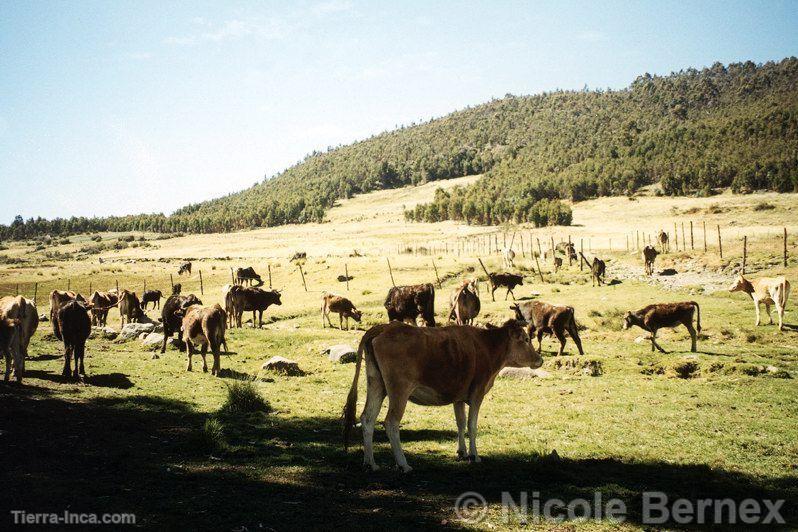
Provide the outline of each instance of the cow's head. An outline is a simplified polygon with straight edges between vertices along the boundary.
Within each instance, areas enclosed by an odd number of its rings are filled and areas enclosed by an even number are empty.
[[[271,299],[271,303],[274,304],[282,306],[281,297],[281,290],[274,290],[269,293],[272,295]]]
[[[502,325],[502,329],[506,330],[508,336],[507,355],[507,365],[514,367],[529,367],[533,369],[538,368],[543,364],[543,358],[532,345],[530,337],[525,329],[523,323],[516,320],[509,320]]]
[[[640,320],[637,315],[630,311],[629,311],[624,315],[623,330],[627,330],[636,325],[640,325]]]
[[[181,293],[182,289],[182,284],[180,283],[178,283],[173,285],[172,292],[173,295],[178,295]]]
[[[197,297],[193,294],[190,294],[181,301],[180,305],[180,309],[184,310],[193,305],[202,305],[202,301]]]
[[[361,321],[362,315],[362,311],[353,308],[350,314],[350,315],[356,322],[360,323]]]
[[[514,311],[515,315],[515,319],[524,322],[526,321],[520,308],[517,304],[512,304],[509,308]]]
[[[729,288],[729,292],[743,291],[748,292],[752,291],[751,283],[741,275],[738,275],[735,280]]]

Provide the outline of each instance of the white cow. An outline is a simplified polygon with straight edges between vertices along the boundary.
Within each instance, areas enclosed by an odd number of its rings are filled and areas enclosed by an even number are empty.
[[[514,269],[514,259],[516,255],[514,251],[510,248],[504,248],[502,252],[504,266],[508,269]]]
[[[783,331],[783,318],[790,291],[790,283],[783,276],[771,278],[761,278],[756,280],[750,281],[739,275],[735,282],[729,289],[729,292],[742,291],[748,294],[752,299],[755,305],[756,315],[756,326],[760,326],[760,303],[764,303],[771,324],[773,324],[771,313],[771,305],[775,304],[779,320],[779,329]]]

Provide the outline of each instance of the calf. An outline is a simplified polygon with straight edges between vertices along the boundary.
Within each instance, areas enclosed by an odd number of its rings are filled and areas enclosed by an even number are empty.
[[[760,326],[760,304],[764,303],[771,324],[773,324],[771,312],[771,304],[775,304],[779,321],[779,330],[783,330],[784,326],[783,322],[783,318],[791,287],[789,281],[784,277],[766,278],[762,278],[750,281],[740,274],[736,280],[729,289],[729,292],[742,291],[748,294],[754,302],[756,314],[756,326]]]
[[[37,328],[39,323],[38,312],[33,302],[21,296],[8,296],[0,298],[0,320],[5,323],[3,338],[0,342],[0,352],[5,358],[5,373],[4,380],[8,381],[10,376],[13,356],[13,363],[15,380],[21,384],[25,371],[25,361],[30,340]]]
[[[89,301],[93,325],[105,326],[107,323],[107,316],[110,309],[118,304],[118,295],[110,292],[101,292],[95,291],[91,296]]]
[[[181,274],[185,273],[190,276],[191,274],[192,268],[192,264],[189,260],[185,262],[181,263],[178,270],[178,275],[183,275]]]
[[[426,284],[392,287],[387,294],[384,305],[387,311],[389,321],[402,321],[414,324],[420,315],[428,327],[436,326],[435,319],[434,304],[435,290],[431,282]]]
[[[146,310],[148,302],[153,304],[153,309],[157,308],[160,309],[160,299],[164,296],[160,290],[148,290],[143,293],[141,302],[144,310]]]
[[[515,299],[514,293],[513,291],[515,287],[523,285],[523,279],[522,275],[514,274],[504,272],[506,273],[489,273],[489,281],[491,285],[491,296],[493,301],[495,301],[495,297],[494,295],[496,290],[501,287],[506,287],[507,291],[505,297],[506,302],[508,295],[512,295],[514,301]]]
[[[239,267],[236,271],[236,283],[242,285],[246,284],[248,285],[252,285],[253,281],[257,282],[256,286],[260,286],[264,284],[261,278],[261,276],[256,273],[252,267],[242,268]]]
[[[325,317],[327,323],[332,327],[329,316],[330,312],[334,312],[339,314],[339,329],[343,330],[343,322],[345,318],[347,330],[349,330],[349,317],[360,323],[362,316],[362,312],[356,309],[352,302],[346,298],[337,295],[324,292],[322,298],[322,306],[321,308],[323,329],[325,326]]]
[[[644,267],[646,275],[653,276],[653,271],[654,263],[658,253],[655,247],[650,245],[646,245],[642,251],[642,256],[644,263]]]
[[[509,269],[514,268],[514,261],[516,254],[512,249],[508,248],[504,248],[502,254],[504,266]]]
[[[563,259],[560,257],[556,257],[555,255],[554,260],[554,272],[556,273],[561,268],[563,264]]]
[[[590,264],[592,286],[596,286],[597,283],[600,287],[604,282],[604,278],[606,270],[605,262],[597,257],[594,257],[592,263],[580,252],[581,257],[589,266]]]
[[[652,351],[656,348],[661,352],[666,352],[656,341],[657,330],[663,328],[674,328],[681,324],[686,327],[691,337],[691,352],[697,352],[697,335],[692,323],[694,313],[697,313],[697,331],[701,333],[700,308],[696,301],[656,304],[649,305],[635,312],[626,312],[623,329],[628,329],[633,326],[637,326],[651,333]]]
[[[562,356],[566,342],[565,331],[569,334],[576,345],[580,355],[584,354],[575,319],[574,308],[569,306],[553,305],[539,301],[530,301],[514,305],[509,308],[515,312],[517,320],[527,323],[530,337],[536,333],[539,344],[538,352],[542,353],[542,338],[544,334],[554,335],[560,343],[558,356]]]
[[[660,230],[657,236],[657,240],[660,245],[662,253],[666,253],[669,252],[669,237],[667,233],[662,230]]]
[[[139,321],[144,315],[140,302],[136,294],[125,289],[123,289],[119,295],[118,307],[120,312],[121,326],[124,326],[126,321],[129,323]]]
[[[459,325],[471,325],[481,309],[481,303],[479,297],[478,281],[476,279],[463,281],[459,287],[453,292],[450,298],[450,302],[449,321],[454,321]]]
[[[194,305],[187,308],[182,323],[182,327],[187,348],[187,366],[186,371],[192,371],[192,361],[195,345],[199,345],[203,363],[203,372],[207,372],[206,354],[209,346],[213,356],[212,375],[219,376],[220,370],[220,347],[225,344],[226,314],[219,304],[209,307],[203,307],[199,305]]]
[[[84,360],[85,344],[91,332],[91,321],[88,310],[85,304],[76,300],[71,300],[62,306],[59,310],[57,317],[65,349],[62,375],[67,377],[71,376],[77,380],[81,375],[85,376]],[[74,358],[74,371],[71,370],[70,362]]]
[[[193,305],[202,305],[202,303],[193,293],[186,296],[178,295],[173,295],[166,299],[165,303],[162,309],[162,321],[164,329],[163,335],[164,335],[161,351],[162,355],[166,350],[167,340],[175,333],[177,333],[178,340],[182,342],[182,320],[185,314],[185,309]]]

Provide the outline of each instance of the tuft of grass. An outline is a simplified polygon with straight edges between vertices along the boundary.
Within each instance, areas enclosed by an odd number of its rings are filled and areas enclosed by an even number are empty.
[[[768,202],[764,201],[763,201],[754,205],[752,209],[757,212],[776,209],[776,206]]]
[[[689,379],[697,376],[700,366],[696,361],[688,360],[684,361],[675,362],[671,368],[673,376],[683,379]]]
[[[201,431],[198,436],[200,446],[209,452],[216,452],[223,451],[229,447],[224,432],[225,428],[223,423],[217,417],[210,417],[205,422]]]
[[[258,412],[267,413],[271,411],[271,407],[268,402],[262,395],[256,386],[251,381],[237,381],[227,387],[227,398],[220,411],[231,413],[247,413]]]

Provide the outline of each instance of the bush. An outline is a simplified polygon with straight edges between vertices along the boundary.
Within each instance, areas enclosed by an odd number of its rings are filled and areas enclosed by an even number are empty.
[[[232,413],[238,413],[261,412],[266,413],[270,411],[271,407],[254,384],[249,381],[237,381],[227,387],[227,398],[221,409],[222,411]]]
[[[772,204],[765,201],[764,201],[757,203],[753,208],[754,211],[759,211],[772,210],[776,208],[776,206]]]

